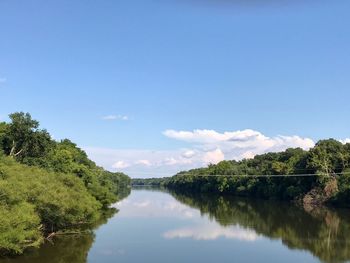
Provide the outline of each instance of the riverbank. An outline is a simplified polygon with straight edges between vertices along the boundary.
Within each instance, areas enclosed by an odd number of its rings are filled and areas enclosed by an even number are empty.
[[[181,172],[174,176],[166,178],[133,179],[131,184],[160,186],[183,193],[206,193],[281,200],[294,201],[308,205],[321,206],[319,205],[349,206],[350,202],[350,143],[344,144],[332,139],[319,141],[310,151],[305,151],[299,148],[287,150],[283,152],[258,155],[251,159],[246,159],[239,161],[222,161],[215,165],[211,164],[207,167]]]
[[[57,141],[53,140],[46,130],[39,129],[39,122],[31,118],[30,114],[20,113],[10,114],[11,123],[0,123],[0,256],[21,254],[29,248],[37,248],[43,243],[45,239],[49,239],[58,233],[71,232],[78,232],[82,229],[88,229],[99,221],[111,204],[119,200],[124,193],[122,189],[128,188],[130,184],[130,178],[124,174],[106,171],[88,158],[87,154],[68,139]]]
[[[117,214],[112,213],[85,233],[77,236],[58,236],[51,242],[46,242],[38,249],[29,249],[21,256],[10,258],[0,258],[0,263],[31,263],[36,262],[73,263],[144,262],[211,262],[220,254],[220,262],[232,262],[232,257],[238,262],[276,262],[339,263],[348,262],[350,258],[348,237],[350,229],[350,209],[297,206],[290,202],[237,197],[232,195],[193,193],[186,194],[153,187],[136,187],[131,189],[131,194],[124,200],[112,206],[119,210]]]
[[[288,149],[283,152],[258,155],[251,159],[246,159],[239,161],[222,161],[215,165],[210,165],[206,168],[200,168],[180,173],[170,178],[164,180],[162,184],[166,187],[175,190],[185,192],[220,193],[241,196],[247,196],[268,199],[291,200],[302,200],[303,203],[318,205],[327,204],[341,206],[349,206],[350,200],[350,143],[344,144],[332,139],[320,141],[312,148],[308,152],[299,148],[295,149]]]

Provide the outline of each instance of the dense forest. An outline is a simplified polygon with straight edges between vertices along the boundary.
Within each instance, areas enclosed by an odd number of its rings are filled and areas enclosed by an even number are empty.
[[[46,237],[67,231],[74,231],[92,226],[101,219],[111,205],[125,195],[125,189],[130,185],[130,179],[126,174],[109,172],[98,166],[88,158],[87,154],[71,141],[67,139],[58,142],[52,139],[49,133],[44,129],[39,129],[39,122],[33,119],[29,113],[18,112],[9,115],[10,123],[0,122],[0,255],[13,254],[20,254],[27,248],[40,246]]]
[[[131,182],[132,186],[154,186],[156,187],[163,186],[165,182],[168,178],[133,178]]]
[[[256,156],[252,159],[246,159],[239,161],[223,161],[215,165],[210,165],[206,168],[202,168],[181,172],[171,178],[134,179],[132,184],[145,185],[156,185],[183,192],[191,192],[216,193],[243,196],[249,196],[261,198],[271,198],[287,200],[296,200],[315,205],[326,203],[331,203],[335,205],[350,206],[350,144],[345,144],[333,139],[319,141],[313,148],[308,151],[303,150],[299,148],[293,149],[287,149],[286,151],[277,153],[268,153]]]

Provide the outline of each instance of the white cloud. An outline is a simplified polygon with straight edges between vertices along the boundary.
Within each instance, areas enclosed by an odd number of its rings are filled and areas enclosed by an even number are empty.
[[[125,121],[129,120],[129,117],[125,115],[105,115],[107,116],[103,116],[102,119],[105,120],[109,121],[114,120],[121,120]]]
[[[217,150],[206,152],[203,157],[203,161],[208,164],[216,164],[225,159],[224,153],[219,149],[215,149]]]
[[[196,152],[193,150],[186,150],[186,151],[182,153],[182,157],[187,158],[191,158],[196,155]]]
[[[344,144],[349,143],[350,143],[350,138],[347,138],[343,140],[339,140],[340,142]]]
[[[160,151],[136,149],[113,149],[89,147],[81,147],[86,151],[90,158],[98,164],[108,170],[115,170],[122,171],[133,177],[155,177],[170,176],[175,174],[180,170],[186,170],[192,168],[192,164],[193,160],[182,157],[183,149],[178,150]]]
[[[304,149],[308,149],[314,146],[313,140],[296,136],[281,136],[269,137],[257,131],[251,130],[233,131],[220,133],[213,130],[205,130],[183,131],[168,130],[164,132],[167,137],[185,142],[189,145],[184,149],[178,149],[165,151],[155,150],[113,149],[96,148],[86,147],[85,149],[92,160],[96,161],[100,165],[108,169],[121,170],[133,177],[157,177],[170,176],[182,171],[194,168],[203,167],[211,163],[215,164],[223,160],[240,160],[246,158],[252,158],[256,155],[268,152],[276,152],[291,148],[299,147]]]
[[[245,152],[241,155],[242,159],[250,159],[254,158],[255,154],[255,153],[251,151],[247,151]]]
[[[304,138],[297,136],[282,136],[268,137],[257,131],[248,129],[236,131],[219,133],[213,130],[205,130],[183,131],[168,130],[163,133],[166,136],[173,139],[184,141],[205,152],[213,152],[214,150],[219,161],[223,156],[226,159],[234,159],[238,160],[244,158],[250,158],[257,154],[269,152],[283,151],[284,150],[291,147],[299,147],[304,149],[308,149],[314,146],[313,140],[308,138]]]
[[[123,161],[119,161],[115,162],[112,166],[112,168],[118,169],[122,169],[126,168],[130,166],[129,164]]]
[[[171,157],[170,158],[166,158],[164,161],[164,164],[169,165],[176,165],[178,162],[175,158]]]
[[[187,141],[187,142],[208,143],[220,141],[224,141],[228,139],[234,135],[233,133],[226,132],[222,134],[219,133],[213,130],[201,130],[187,131],[183,131],[167,130],[162,133],[167,137],[179,140]]]
[[[144,160],[139,160],[134,163],[137,164],[147,166],[151,166],[152,164],[149,160],[143,159]]]

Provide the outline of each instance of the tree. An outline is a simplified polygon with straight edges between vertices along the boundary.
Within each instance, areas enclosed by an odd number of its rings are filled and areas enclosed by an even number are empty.
[[[5,153],[14,158],[23,162],[26,159],[43,157],[49,150],[52,146],[52,142],[53,143],[49,134],[46,130],[40,130],[38,121],[32,119],[31,115],[28,113],[21,112],[17,112],[9,115],[11,122],[5,126],[7,126],[4,133],[3,138],[3,148]],[[31,162],[30,160],[27,161]]]
[[[346,153],[344,145],[340,142],[333,139],[327,140],[322,140],[318,142],[314,148],[310,150],[310,156],[308,162],[309,167],[313,168],[315,172],[327,175],[329,175],[342,172],[346,165],[345,159]]]
[[[5,253],[21,253],[28,247],[37,247],[42,243],[44,235],[57,231],[85,228],[95,223],[110,205],[126,195],[128,191],[121,192],[120,187],[127,188],[130,183],[130,178],[122,173],[111,173],[98,166],[88,158],[87,154],[75,144],[67,139],[58,142],[54,141],[46,130],[39,128],[39,122],[32,119],[29,113],[18,112],[10,115],[11,123],[0,123],[0,256]]]
[[[22,152],[23,152],[32,134],[39,126],[39,122],[32,119],[30,113],[18,112],[9,115],[12,122],[9,124],[8,131],[8,139],[11,144],[9,155],[12,156],[18,156]]]
[[[8,125],[4,122],[0,122],[0,151],[2,151],[4,147],[4,142],[5,138]]]

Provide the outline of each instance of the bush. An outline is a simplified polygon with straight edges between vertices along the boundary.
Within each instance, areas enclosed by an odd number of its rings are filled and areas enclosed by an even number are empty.
[[[72,175],[54,173],[50,173],[44,170],[19,164],[7,157],[0,157],[0,205],[1,216],[0,223],[1,232],[0,241],[0,248],[4,250],[19,253],[28,246],[36,246],[42,242],[42,232],[52,232],[73,227],[94,223],[98,218],[101,205],[88,191],[80,179]],[[40,224],[44,225],[40,230]]]
[[[336,196],[332,199],[332,202],[335,204],[340,205],[340,204],[344,206],[350,207],[350,169],[346,169],[343,175],[339,176],[338,183],[338,192]]]
[[[50,134],[44,129],[39,129],[39,122],[32,119],[29,113],[18,112],[10,115],[11,123],[0,122],[0,216],[0,253],[21,253],[25,248],[38,245],[42,242],[44,234],[70,228],[84,227],[92,225],[98,220],[102,213],[102,208],[106,209],[122,195],[118,194],[121,186],[127,187],[130,183],[130,178],[122,173],[113,173],[105,171],[88,158],[87,154],[75,144],[67,139],[58,142],[51,139]]]
[[[27,202],[22,202],[17,204],[10,207],[4,204],[0,204],[0,254],[2,255],[10,253],[14,253],[19,254],[23,252],[23,250],[29,247],[38,247],[41,243],[43,239],[41,231],[40,219],[38,215],[35,211],[35,207]]]

